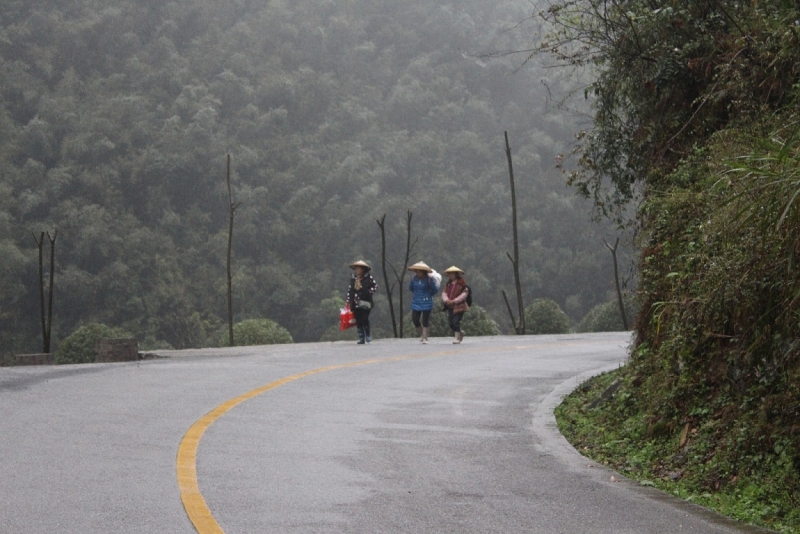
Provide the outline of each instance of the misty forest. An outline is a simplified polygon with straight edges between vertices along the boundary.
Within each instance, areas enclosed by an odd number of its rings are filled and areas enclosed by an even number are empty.
[[[226,155],[231,155],[231,197],[236,206],[232,246],[232,305],[234,320],[269,318],[288,330],[295,341],[316,341],[335,331],[353,260],[370,261],[380,286],[372,319],[375,337],[393,335],[381,266],[381,232],[376,222],[384,215],[390,287],[403,266],[411,212],[411,261],[423,260],[440,272],[454,263],[464,269],[478,304],[505,332],[514,332],[501,291],[515,299],[513,270],[507,254],[512,250],[510,187],[503,133],[508,131],[514,166],[518,212],[521,281],[525,301],[553,299],[576,324],[595,306],[615,298],[612,256],[602,242],[619,236],[615,225],[594,223],[592,203],[577,196],[555,164],[586,120],[581,110],[558,105],[577,82],[520,55],[491,54],[528,47],[532,36],[519,23],[530,16],[531,4],[521,0],[443,2],[366,0],[240,0],[229,2],[177,0],[161,4],[136,0],[8,0],[0,10],[0,345],[5,354],[41,351],[38,242],[44,236],[44,284],[48,285],[50,237],[55,239],[51,343],[55,346],[82,324],[103,323],[133,334],[143,348],[186,348],[224,344],[227,307],[226,253],[231,202],[226,185]],[[623,278],[631,279],[630,264],[621,248]],[[405,286],[393,288],[395,308]]]
[[[639,480],[742,520],[787,532],[800,532],[800,115],[800,3],[796,0],[540,0],[454,1],[316,0],[177,0],[160,5],[140,0],[5,0],[0,15],[0,356],[40,351],[49,338],[66,346],[75,330],[101,325],[134,335],[143,349],[224,346],[226,324],[262,320],[281,326],[284,341],[342,340],[336,324],[354,260],[369,261],[380,286],[372,317],[374,338],[395,335],[387,292],[392,290],[400,325],[409,308],[398,309],[405,263],[422,260],[440,271],[454,264],[465,270],[476,304],[466,315],[491,326],[484,333],[522,333],[512,316],[518,293],[532,309],[529,334],[549,321],[576,331],[615,306],[615,296],[636,287],[630,311],[633,341],[627,365],[584,384],[559,408],[559,429],[585,454]],[[46,334],[44,310],[53,266],[52,333]],[[519,284],[515,278],[513,220],[518,222]],[[381,275],[384,236],[390,276],[388,287]],[[506,131],[513,156],[513,188],[505,148]],[[232,215],[231,279],[227,258]]]

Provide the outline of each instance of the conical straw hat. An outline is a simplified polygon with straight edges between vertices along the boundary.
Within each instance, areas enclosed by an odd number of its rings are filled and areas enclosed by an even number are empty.
[[[442,272],[447,273],[458,273],[463,275],[465,272],[461,269],[455,266],[452,266]]]
[[[432,270],[427,264],[421,261],[416,263],[408,268],[409,271],[417,271],[419,270],[424,271],[429,273],[433,271]]]
[[[351,269],[355,269],[355,267],[360,266],[366,269],[367,270],[371,270],[371,268],[367,263],[362,260],[360,260],[351,264],[350,267]]]

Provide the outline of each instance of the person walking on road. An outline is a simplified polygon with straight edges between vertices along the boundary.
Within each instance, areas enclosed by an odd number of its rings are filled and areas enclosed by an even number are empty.
[[[427,344],[428,340],[430,314],[433,308],[433,296],[438,292],[439,288],[433,270],[426,263],[419,261],[407,269],[415,273],[409,282],[408,288],[413,294],[411,305],[412,315],[412,321],[420,337],[420,343]]]
[[[373,294],[377,291],[378,285],[374,278],[369,272],[371,268],[365,261],[359,260],[350,265],[354,272],[351,276],[350,283],[347,295],[347,302],[355,317],[358,336],[358,344],[363,344],[371,342],[370,324],[369,317],[373,304]]]
[[[465,313],[469,308],[466,301],[469,293],[469,289],[463,276],[465,274],[463,270],[455,266],[452,266],[443,272],[447,275],[449,279],[442,293],[442,299],[445,305],[448,316],[448,320],[450,328],[454,333],[455,337],[453,344],[460,344],[463,339],[465,334],[461,328],[461,321]]]

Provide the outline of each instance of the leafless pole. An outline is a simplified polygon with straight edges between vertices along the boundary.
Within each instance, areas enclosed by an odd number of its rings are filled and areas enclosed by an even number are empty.
[[[407,230],[406,249],[404,263],[400,273],[399,273],[390,262],[389,264],[393,271],[400,288],[399,295],[399,308],[400,312],[399,329],[399,337],[402,338],[404,334],[403,329],[403,308],[404,280],[410,260],[413,254],[413,250],[418,240],[418,237],[411,241],[411,231],[412,213],[409,209],[407,212]]]
[[[43,352],[47,354],[47,334],[45,312],[44,281],[43,262],[43,246],[45,233],[41,232],[39,237],[34,232],[33,236],[36,242],[38,249],[38,272],[39,276],[38,280],[40,303],[40,317],[43,348]]]
[[[516,321],[510,311],[510,306],[508,307],[515,330],[518,335],[524,335],[526,330],[525,325],[524,307],[522,293],[519,265],[519,251],[517,221],[517,210],[512,158],[508,135],[507,131],[505,131],[505,142],[506,146],[505,150],[507,157],[511,188],[512,212],[513,238],[513,248],[514,252],[513,257],[507,251],[507,256],[511,262],[513,267],[516,289],[518,304],[519,321]]]
[[[57,231],[54,232],[52,236],[47,231],[47,237],[50,244],[50,261],[49,280],[48,303],[47,310],[45,306],[44,271],[44,253],[43,249],[45,236],[45,232],[41,232],[39,236],[33,234],[38,249],[39,287],[40,313],[40,318],[42,334],[43,353],[49,353],[51,344],[52,311],[53,307],[54,279],[54,257],[55,243],[57,236]]]
[[[623,326],[626,331],[628,330],[628,322],[625,309],[620,284],[617,257],[617,250],[619,241],[619,237],[617,237],[614,245],[612,248],[607,241],[603,239],[605,246],[611,251],[613,259],[615,284],[619,307],[623,323]]]
[[[227,297],[228,317],[229,345],[234,347],[233,318],[232,295],[232,271],[231,264],[233,231],[235,210],[240,205],[233,202],[230,173],[231,163],[231,157],[229,153],[227,156],[227,172],[226,174],[227,188],[229,195],[229,224],[227,254]]]
[[[52,237],[48,231],[47,236],[50,243],[50,270],[49,285],[48,308],[47,320],[46,337],[44,348],[44,353],[49,353],[51,346],[52,317],[53,307],[54,283],[54,270],[55,244],[57,236],[57,230],[54,230]]]
[[[416,238],[412,244],[411,237],[411,231],[412,213],[409,209],[407,212],[407,228],[406,251],[404,265],[398,278],[400,290],[399,295],[400,315],[403,316],[403,308],[404,280],[407,270],[414,245],[417,241]],[[404,337],[403,328],[403,320],[400,321],[399,334],[400,338]]]
[[[382,271],[386,288],[387,294],[394,337],[399,338],[398,333],[397,322],[393,305],[393,295],[394,283],[390,287],[386,266],[386,248],[385,223],[386,213],[380,219],[376,221],[381,231],[382,253]]]
[[[516,331],[516,322],[505,290],[503,289],[501,292],[503,296],[509,316]]]

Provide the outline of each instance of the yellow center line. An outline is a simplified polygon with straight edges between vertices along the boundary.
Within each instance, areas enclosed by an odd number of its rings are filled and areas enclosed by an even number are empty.
[[[176,465],[177,477],[182,502],[190,520],[199,534],[219,534],[224,532],[214,517],[200,491],[198,482],[196,465],[197,451],[201,438],[210,425],[226,413],[240,404],[261,394],[293,381],[324,372],[377,363],[392,362],[425,357],[440,356],[458,353],[492,350],[497,351],[501,347],[484,347],[473,349],[466,349],[462,348],[425,354],[416,354],[384,358],[376,358],[318,368],[285,377],[226,401],[195,422],[188,430],[182,439],[178,449]],[[513,349],[536,348],[557,343],[549,343],[542,345],[524,346],[515,346]]]
[[[196,465],[197,449],[201,438],[208,427],[220,417],[238,405],[263,393],[293,381],[324,372],[364,365],[451,354],[458,351],[452,350],[428,354],[420,354],[364,360],[314,369],[292,375],[275,381],[222,403],[192,425],[184,436],[179,446],[177,456],[177,478],[183,504],[188,516],[199,534],[215,534],[224,532],[214,518],[199,489]]]

